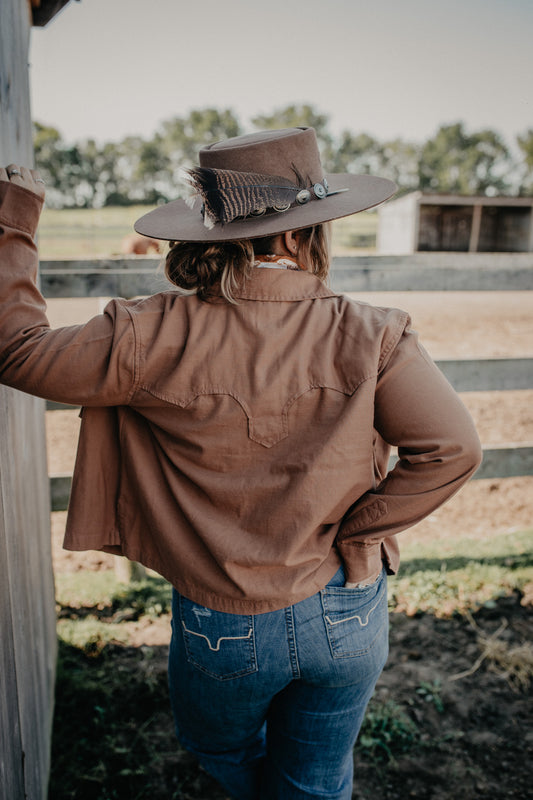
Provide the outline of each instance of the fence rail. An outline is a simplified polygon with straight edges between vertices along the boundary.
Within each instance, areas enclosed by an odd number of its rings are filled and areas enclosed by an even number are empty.
[[[524,445],[520,444],[514,445],[508,443],[504,445],[483,448],[483,461],[472,479],[495,479],[533,475],[533,443]],[[62,511],[67,509],[71,490],[72,478],[71,473],[59,473],[50,476],[50,498],[52,511]],[[397,460],[397,456],[391,456],[388,467],[391,468]]]
[[[533,359],[522,358],[516,359],[446,360],[436,361],[437,365],[458,392],[522,390],[533,389]],[[482,463],[473,479],[491,479],[533,475],[533,442],[529,443],[508,443],[496,446],[484,447]],[[69,473],[50,475],[50,494],[52,511],[65,510],[68,506],[72,477]],[[75,409],[76,407],[48,401],[46,405],[47,410]],[[395,463],[396,457],[391,456],[390,467]]]
[[[405,256],[373,256],[337,257],[332,260],[331,283],[334,290],[346,292],[359,291],[371,292],[394,291],[508,291],[533,290],[533,253],[500,254],[417,253]],[[170,287],[156,258],[116,258],[105,259],[41,261],[41,290],[47,298],[88,297],[131,297],[147,295]]]
[[[488,291],[533,290],[533,254],[496,254],[418,253],[407,256],[364,256],[335,258],[333,262],[331,282],[336,291]],[[160,268],[158,258],[112,258],[93,260],[45,261],[41,263],[41,289],[46,298],[96,297],[137,297],[168,289],[169,285]],[[533,358],[514,358],[508,359],[444,360],[436,362],[457,392],[523,390],[533,389]],[[533,441],[484,447],[482,464],[474,477],[480,479],[533,475]],[[50,475],[50,491],[52,510],[63,510],[67,508],[72,478],[70,474]],[[51,410],[70,407],[49,402],[46,409]]]

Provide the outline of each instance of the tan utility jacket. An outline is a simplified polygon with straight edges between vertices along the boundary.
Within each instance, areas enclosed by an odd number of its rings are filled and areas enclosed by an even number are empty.
[[[336,294],[310,273],[258,268],[232,305],[219,298],[209,304],[171,290],[137,301],[112,300],[102,314],[83,325],[50,330],[44,302],[35,285],[37,253],[33,242],[41,201],[29,191],[8,183],[0,185],[0,381],[23,391],[57,401],[84,406],[65,542],[67,550],[95,549],[125,555],[156,570],[194,602],[232,613],[260,613],[298,602],[324,587],[343,560],[348,581],[359,582],[378,572],[383,559],[390,573],[397,571],[399,559],[395,534],[419,521],[446,500],[471,476],[480,461],[480,445],[471,418],[454,391],[420,345],[405,312],[373,307]],[[400,460],[387,475],[390,444],[398,447]]]

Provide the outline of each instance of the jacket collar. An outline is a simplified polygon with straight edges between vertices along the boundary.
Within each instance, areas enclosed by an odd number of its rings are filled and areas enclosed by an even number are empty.
[[[250,277],[243,286],[235,291],[234,296],[238,299],[257,301],[297,301],[338,296],[318,278],[310,273],[301,271],[260,268],[254,268]]]

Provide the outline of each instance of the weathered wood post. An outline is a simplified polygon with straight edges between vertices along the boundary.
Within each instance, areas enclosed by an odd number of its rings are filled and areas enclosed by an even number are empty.
[[[55,609],[50,537],[50,508],[46,461],[43,402],[24,394],[0,386],[0,796],[9,800],[45,800],[48,782],[56,655]],[[0,14],[0,163],[5,166],[12,161],[31,166],[33,155],[29,91],[28,56],[32,5],[47,5],[26,0],[2,0]]]

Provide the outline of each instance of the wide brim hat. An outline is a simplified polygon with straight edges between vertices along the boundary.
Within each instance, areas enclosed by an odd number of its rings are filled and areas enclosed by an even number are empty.
[[[158,207],[136,221],[134,227],[138,233],[152,238],[172,241],[209,242],[250,239],[275,235],[290,230],[297,230],[343,217],[374,207],[391,197],[397,189],[395,183],[382,177],[344,173],[325,174],[322,168],[315,131],[311,128],[289,128],[280,130],[270,130],[232,138],[206,146],[199,151],[199,167],[188,171],[188,180],[194,192],[189,200],[178,199]]]

